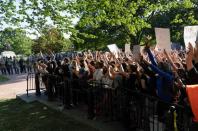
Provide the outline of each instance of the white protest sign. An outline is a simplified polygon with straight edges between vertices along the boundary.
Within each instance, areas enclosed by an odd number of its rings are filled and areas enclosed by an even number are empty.
[[[163,51],[165,48],[167,52],[168,50],[168,52],[171,51],[171,45],[170,34],[170,30],[167,28],[155,28],[156,41],[157,43],[155,50],[159,51]]]
[[[118,53],[119,51],[119,49],[116,44],[112,44],[107,46],[112,53]]]
[[[185,45],[187,48],[189,41],[191,43],[194,48],[195,46],[195,41],[197,40],[198,32],[198,26],[187,26],[185,27],[184,28],[184,37]]]
[[[125,44],[125,53],[131,53],[130,44]]]
[[[116,56],[117,59],[118,57],[119,49],[116,44],[110,44],[112,45],[107,45],[108,49],[109,47],[110,52],[114,53]]]

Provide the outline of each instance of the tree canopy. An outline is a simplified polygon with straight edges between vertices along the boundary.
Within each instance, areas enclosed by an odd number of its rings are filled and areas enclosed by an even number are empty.
[[[58,52],[69,49],[71,45],[71,42],[67,39],[64,38],[62,33],[56,28],[46,28],[43,32],[41,36],[38,39],[34,40],[34,44],[32,46],[32,51],[35,53],[39,53],[40,51],[46,53],[48,53],[52,51],[54,52]]]
[[[187,25],[194,25],[198,23],[197,14],[197,4],[195,1],[187,0],[132,0],[118,0],[114,1],[110,0],[76,0],[75,2],[71,2],[72,6],[76,12],[73,13],[77,14],[81,18],[76,28],[79,31],[77,35],[72,36],[77,46],[85,47],[90,45],[96,45],[99,47],[105,44],[117,43],[119,45],[123,45],[123,43],[140,44],[143,42],[145,36],[150,35],[154,38],[154,27],[166,27],[171,28],[172,40],[183,43],[183,27]]]
[[[11,28],[7,28],[2,31],[0,31],[0,50],[4,50],[6,45],[10,45],[11,50],[12,50],[18,54],[23,54],[30,55],[31,53],[31,48],[33,41],[28,37],[26,35],[25,31],[22,30],[18,28],[16,29]]]
[[[1,18],[0,23],[2,24],[6,22],[8,24],[12,26],[17,26],[22,28],[29,29],[35,31],[40,34],[41,34],[43,29],[47,26],[53,26],[58,29],[62,32],[68,32],[71,27],[71,20],[72,16],[68,13],[67,6],[67,2],[64,0],[12,0],[6,1],[8,0],[4,0],[0,2],[0,10]]]
[[[6,23],[10,26],[25,29],[31,33],[36,33],[38,36],[37,44],[39,42],[44,43],[48,42],[49,39],[43,37],[52,37],[45,33],[53,28],[60,32],[62,37],[64,33],[71,34],[70,40],[75,44],[76,49],[92,48],[103,49],[108,44],[116,43],[118,46],[123,47],[125,43],[138,44],[144,43],[144,37],[150,34],[155,41],[154,27],[167,27],[171,29],[171,41],[183,43],[183,27],[189,25],[198,25],[198,5],[196,0],[8,0],[2,0],[0,3],[0,24],[4,25]],[[72,18],[79,18],[79,22],[74,26],[72,23]],[[57,48],[56,51],[63,48]],[[41,46],[46,47],[46,44]]]

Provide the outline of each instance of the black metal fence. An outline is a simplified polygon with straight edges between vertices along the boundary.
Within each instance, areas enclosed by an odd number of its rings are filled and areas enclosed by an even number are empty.
[[[86,105],[87,109],[88,118],[93,119],[96,117],[104,117],[111,121],[115,120],[120,121],[127,127],[134,130],[138,129],[146,131],[189,131],[191,123],[191,116],[188,110],[188,108],[180,105],[175,105],[162,101],[155,97],[142,93],[139,91],[133,91],[128,89],[124,87],[118,87],[116,88],[97,81],[88,81],[80,79],[64,79],[63,77],[54,75],[46,75],[45,83],[43,80],[38,81],[45,84],[49,100],[58,100],[64,105],[66,109],[71,109],[72,105],[76,105],[81,104]],[[27,78],[27,95],[29,90],[35,90],[35,74],[29,74]]]
[[[41,74],[29,73],[28,74],[26,79],[27,81],[27,86],[26,90],[27,96],[29,96],[29,92],[32,91],[37,90],[36,86],[37,87],[39,87],[39,90],[45,90],[45,88],[44,84],[42,80],[42,75]]]
[[[139,129],[143,129],[145,131],[189,131],[190,126],[191,122],[191,117],[189,113],[188,107],[184,107],[179,105],[173,105],[173,104],[162,101],[155,97],[150,96],[136,91],[133,91],[125,90],[125,95],[122,97],[124,97],[122,101],[125,102],[123,106],[124,108],[122,111],[124,118],[125,124],[131,128]]]
[[[27,87],[26,91],[27,93],[27,97],[29,95],[29,91],[34,90],[35,90],[35,82],[36,84],[35,79],[35,74],[33,73],[28,73],[27,77],[26,81],[27,79]]]

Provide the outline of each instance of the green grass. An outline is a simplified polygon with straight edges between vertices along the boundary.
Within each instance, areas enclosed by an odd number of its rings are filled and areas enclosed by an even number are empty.
[[[0,131],[95,131],[97,130],[93,128],[76,121],[62,113],[48,108],[48,107],[38,102],[35,102],[28,104],[18,99],[12,99],[14,100],[10,100],[0,101]]]
[[[0,75],[0,83],[3,82],[10,80],[6,77],[7,76]]]

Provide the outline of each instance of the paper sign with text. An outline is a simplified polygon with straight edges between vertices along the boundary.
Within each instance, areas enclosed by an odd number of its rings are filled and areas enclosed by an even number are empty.
[[[125,53],[131,53],[130,44],[125,44]]]
[[[187,26],[185,27],[184,28],[184,39],[185,45],[187,48],[189,41],[191,43],[194,48],[195,46],[195,41],[197,40],[198,36],[198,26]]]
[[[155,28],[156,42],[157,42],[155,50],[159,51],[163,51],[165,48],[167,52],[168,50],[168,52],[171,51],[171,46],[170,33],[170,29],[166,28]]]

